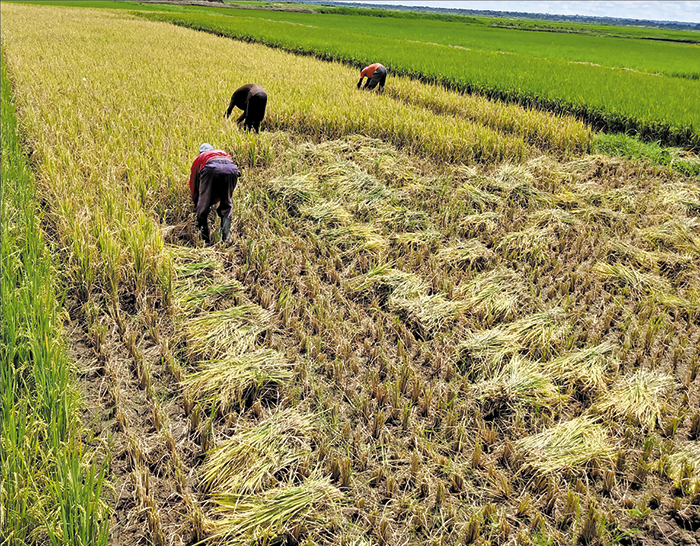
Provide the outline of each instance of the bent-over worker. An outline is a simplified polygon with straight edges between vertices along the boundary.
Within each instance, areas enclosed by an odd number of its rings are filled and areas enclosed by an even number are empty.
[[[243,112],[237,120],[238,125],[244,121],[244,129],[248,130],[252,129],[259,133],[260,124],[264,118],[267,100],[267,96],[263,88],[257,84],[246,84],[237,89],[232,96],[230,104],[224,117],[228,118],[235,106],[243,110]]]
[[[217,212],[221,220],[221,236],[224,243],[229,242],[232,211],[232,191],[236,187],[240,171],[229,154],[221,150],[214,149],[209,143],[203,143],[199,149],[199,154],[192,164],[189,184],[197,218],[197,226],[205,242],[209,244],[210,240],[208,217],[211,206],[219,202]]]
[[[378,91],[383,92],[386,80],[387,70],[381,63],[374,63],[362,69],[359,82],[358,80],[357,88],[360,89],[363,80],[366,76],[367,81],[362,89],[372,90],[379,85]]]

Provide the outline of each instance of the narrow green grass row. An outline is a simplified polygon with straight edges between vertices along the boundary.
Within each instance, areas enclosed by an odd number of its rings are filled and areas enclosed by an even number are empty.
[[[3,56],[1,72],[2,98],[1,120],[2,180],[0,186],[1,219],[0,332],[0,542],[4,545],[42,544],[86,546],[107,544],[109,524],[107,508],[100,498],[106,470],[99,457],[82,441],[83,430],[79,418],[79,398],[74,387],[62,331],[54,267],[42,236],[38,218],[34,179],[23,155],[10,85]]]
[[[345,63],[357,67],[377,61],[386,65],[392,74],[404,75],[450,88],[558,113],[573,114],[601,130],[634,134],[647,141],[658,141],[663,144],[693,147],[700,146],[700,84],[692,80],[653,75],[555,59],[542,59],[520,54],[485,51],[369,34],[346,28],[320,28],[313,19],[306,24],[292,24],[288,21],[262,20],[261,16],[225,16],[196,13],[167,14],[163,13],[141,13],[145,18],[164,21],[233,38],[260,43],[292,52]]]
[[[659,166],[666,166],[685,175],[700,178],[700,161],[696,160],[698,156],[684,157],[684,152],[677,148],[664,147],[654,142],[648,143],[642,142],[638,139],[624,134],[611,134],[599,133],[594,136],[591,147],[593,152],[615,157],[622,157],[634,160],[645,160]]]

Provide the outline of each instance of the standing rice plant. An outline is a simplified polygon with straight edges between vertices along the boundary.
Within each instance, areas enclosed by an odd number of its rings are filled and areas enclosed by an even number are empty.
[[[530,110],[524,110],[512,104],[501,104],[486,108],[480,97],[460,94],[442,89],[431,89],[419,82],[398,78],[389,89],[387,93],[405,102],[424,106],[442,115],[455,115],[480,122],[494,129],[522,135],[529,144],[553,149],[559,152],[569,153],[574,150],[586,150],[590,141],[590,129],[580,122],[568,117],[555,117]]]
[[[107,454],[84,442],[87,435],[80,422],[81,408],[62,328],[63,312],[60,295],[63,289],[56,276],[56,266],[48,250],[41,228],[36,181],[28,165],[20,137],[12,90],[7,73],[3,43],[0,72],[1,98],[0,121],[0,158],[2,178],[0,185],[0,425],[0,540],[5,544],[106,545],[109,538],[109,510],[102,498]]]

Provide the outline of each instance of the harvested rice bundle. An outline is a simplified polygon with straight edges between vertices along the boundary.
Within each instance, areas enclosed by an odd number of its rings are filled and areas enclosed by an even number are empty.
[[[473,268],[478,270],[482,270],[493,261],[494,257],[493,251],[486,247],[482,242],[477,239],[471,239],[467,241],[459,241],[450,246],[444,247],[439,250],[436,256],[439,261],[447,263],[454,267],[463,268]]]
[[[668,283],[659,276],[652,274],[639,272],[636,268],[618,263],[613,265],[603,262],[599,262],[593,266],[593,272],[597,273],[603,280],[607,280],[619,286],[628,288],[636,294],[640,294],[646,292],[668,291]]]
[[[582,416],[563,423],[556,425],[539,433],[524,438],[516,442],[516,447],[525,452],[527,464],[541,472],[547,474],[567,469],[572,470],[583,467],[587,463],[594,459],[599,463],[603,461],[611,461],[616,448],[610,443],[606,429],[589,416]]]
[[[276,199],[282,201],[289,211],[293,214],[299,214],[299,208],[304,205],[307,206],[318,200],[319,196],[316,189],[317,179],[315,174],[306,174],[304,175],[294,175],[276,178],[270,181],[268,190],[271,196]]]
[[[547,374],[558,380],[578,383],[588,388],[606,388],[606,380],[610,372],[617,370],[619,364],[613,353],[616,346],[613,342],[607,341],[598,345],[579,351],[567,354],[545,364],[544,368]]]
[[[539,364],[526,359],[516,354],[494,377],[477,384],[474,388],[476,397],[490,405],[493,409],[505,406],[512,407],[520,405],[527,405],[540,408],[555,406],[566,399],[548,376],[544,374]]]
[[[631,419],[646,429],[651,430],[655,429],[659,422],[670,395],[672,394],[675,381],[673,377],[649,370],[641,369],[630,376],[623,378],[594,405],[594,411]]]
[[[353,292],[360,293],[374,293],[386,299],[391,295],[399,297],[406,297],[422,295],[426,290],[424,283],[417,275],[405,272],[392,268],[390,263],[374,265],[366,274],[360,275],[349,280],[346,285],[347,289]]]
[[[352,214],[348,211],[340,200],[334,201],[324,201],[309,205],[304,205],[299,207],[299,212],[301,216],[308,218],[325,226],[330,227],[347,225],[351,223],[353,219]]]
[[[461,291],[464,295],[464,301],[473,313],[482,315],[488,320],[513,318],[518,307],[529,301],[529,293],[523,281],[522,276],[510,269],[503,267],[499,267],[493,270],[484,273],[468,283]]]
[[[440,329],[457,318],[467,308],[463,301],[451,301],[441,294],[435,294],[430,296],[422,295],[416,295],[412,297],[398,296],[391,296],[388,301],[388,309],[404,314],[422,329],[426,334]]]
[[[668,475],[673,481],[675,487],[687,494],[695,495],[700,492],[700,445],[696,442],[688,442],[686,446],[680,451],[669,457],[667,464],[667,471]]]
[[[472,380],[487,380],[492,379],[500,373],[504,359],[517,353],[521,348],[517,335],[503,327],[498,327],[493,329],[467,333],[464,340],[457,345],[455,358],[464,374]]]
[[[241,354],[249,350],[254,346],[257,336],[269,328],[272,318],[272,313],[254,304],[243,304],[218,311],[214,311],[201,316],[196,317],[183,325],[180,337],[187,341],[187,352],[191,359],[214,359],[227,355]]]
[[[234,492],[241,495],[257,493],[278,483],[280,474],[291,472],[311,451],[310,440],[314,425],[312,418],[301,414],[292,407],[272,415],[254,427],[238,433],[213,449],[209,451],[202,467],[202,480],[205,487],[217,494],[222,494]]]
[[[188,376],[183,382],[189,398],[197,400],[202,399],[216,405],[220,414],[224,414],[231,409],[240,405],[247,399],[264,389],[281,385],[291,380],[293,376],[291,363],[279,352],[267,348],[250,353],[226,357],[219,360],[199,361],[199,371]]]
[[[214,497],[215,509],[224,519],[209,521],[207,526],[210,533],[205,540],[236,544],[262,541],[266,543],[287,533],[293,535],[305,528],[314,527],[318,528],[324,525],[324,514],[335,499],[340,496],[339,490],[330,484],[330,479],[316,476],[308,479],[301,485],[285,485],[267,491],[261,495],[218,494]]]

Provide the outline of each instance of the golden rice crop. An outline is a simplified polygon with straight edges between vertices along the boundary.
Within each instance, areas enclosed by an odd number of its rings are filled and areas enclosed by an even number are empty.
[[[540,158],[520,165],[548,137],[568,146],[551,119],[539,129],[510,109],[440,94],[451,114],[355,90],[356,72],[339,66],[133,18],[129,14],[3,4],[3,54],[7,54],[55,245],[66,258],[69,293],[91,301],[78,312],[114,312],[141,379],[149,365],[158,376],[158,348],[179,383],[161,391],[144,387],[147,399],[182,399],[192,427],[177,440],[192,445],[193,467],[174,467],[194,525],[221,542],[279,541],[318,543],[452,544],[466,541],[508,543],[527,532],[560,543],[578,540],[577,502],[595,504],[609,521],[627,522],[614,486],[618,483],[640,503],[644,491],[625,486],[662,467],[632,418],[625,436],[607,417],[659,415],[647,395],[657,392],[668,403],[667,391],[646,388],[643,411],[630,391],[630,380],[643,365],[678,381],[678,412],[664,426],[659,462],[672,457],[674,428],[697,393],[698,228],[692,217],[693,185],[675,175],[600,157],[564,162]],[[192,222],[187,180],[190,165],[203,139],[230,152],[245,169],[235,193],[232,245],[202,248],[182,227]],[[271,96],[263,133],[246,136],[221,116],[234,87],[255,79]],[[524,456],[527,465],[546,474],[588,467],[591,475],[563,472],[555,480],[517,471]],[[609,406],[596,421],[590,415],[591,405],[614,397],[632,404]],[[618,456],[615,473],[607,467],[617,443],[624,444],[630,463]],[[141,327],[158,312],[161,329]],[[465,105],[483,108],[471,122]],[[664,194],[665,182],[676,182],[671,199]],[[204,479],[189,488],[187,472]],[[167,428],[156,406],[155,427]],[[201,419],[209,404],[221,410]],[[141,468],[139,488],[150,486]],[[679,483],[687,490],[688,464]]]
[[[428,87],[418,82],[398,77],[387,90],[388,95],[411,104],[423,106],[442,115],[446,114],[477,121],[493,129],[521,135],[527,142],[540,147],[553,149],[564,154],[586,151],[590,144],[590,129],[583,123],[568,116],[553,116],[512,105],[500,104],[495,107],[488,108],[479,97],[471,95],[462,95],[442,89]]]

